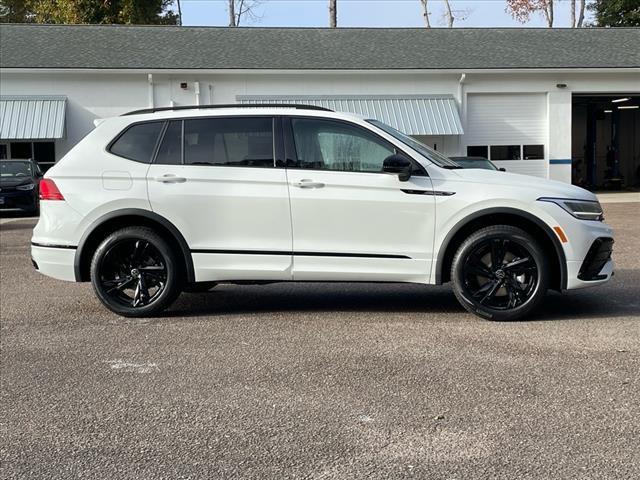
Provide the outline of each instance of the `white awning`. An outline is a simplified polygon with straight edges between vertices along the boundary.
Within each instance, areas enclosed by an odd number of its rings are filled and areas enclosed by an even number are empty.
[[[66,97],[62,96],[0,96],[0,139],[7,140],[30,140],[63,138],[65,130],[65,119]]]
[[[354,96],[343,95],[335,96],[272,96],[244,95],[236,97],[239,102],[243,104],[261,103],[272,104],[288,103],[321,106],[335,111],[348,112],[357,114],[381,121],[409,135],[463,135],[463,129],[455,99],[449,95],[433,96],[429,95],[411,96],[382,96],[376,95]]]

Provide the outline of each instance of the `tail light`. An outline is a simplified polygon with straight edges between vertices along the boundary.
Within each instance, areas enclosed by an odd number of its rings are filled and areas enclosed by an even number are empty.
[[[57,186],[53,180],[48,178],[43,178],[39,184],[39,198],[42,200],[64,200],[64,198]]]

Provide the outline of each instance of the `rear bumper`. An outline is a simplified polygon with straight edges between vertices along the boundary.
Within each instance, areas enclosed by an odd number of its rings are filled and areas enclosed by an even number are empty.
[[[76,281],[74,267],[74,263],[76,248],[64,246],[48,246],[36,244],[32,244],[31,249],[31,255],[34,266],[40,273],[58,279],[68,281]]]

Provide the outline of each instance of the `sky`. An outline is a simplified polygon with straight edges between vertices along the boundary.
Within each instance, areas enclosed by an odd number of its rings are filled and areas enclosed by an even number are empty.
[[[423,27],[424,23],[419,0],[338,0],[338,27]],[[247,21],[246,26],[279,27],[306,27],[328,26],[328,0],[261,0],[256,10],[258,18]],[[467,19],[457,19],[454,26],[463,27],[518,27],[523,25],[512,18],[505,10],[506,0],[449,0],[453,10],[467,15]],[[224,26],[228,25],[227,0],[181,0],[184,25],[193,25]],[[445,27],[444,10],[444,2],[440,0],[429,0],[430,19],[432,27]],[[556,27],[569,27],[570,1],[556,0]],[[542,15],[534,14],[525,26],[534,27],[545,27],[546,23]],[[591,16],[586,12],[587,22]]]

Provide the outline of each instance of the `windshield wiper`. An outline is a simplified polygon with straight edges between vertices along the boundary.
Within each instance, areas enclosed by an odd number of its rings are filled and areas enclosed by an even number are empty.
[[[456,165],[442,165],[442,168],[449,169],[462,169],[465,168],[457,165]]]

